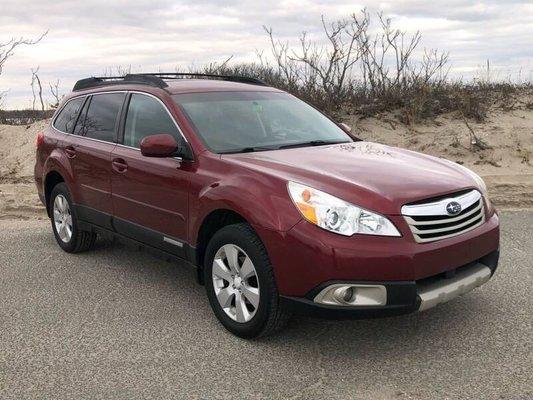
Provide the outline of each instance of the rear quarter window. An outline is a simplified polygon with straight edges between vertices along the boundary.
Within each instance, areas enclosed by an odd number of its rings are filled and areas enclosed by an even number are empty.
[[[58,130],[67,133],[72,133],[79,111],[86,97],[72,99],[68,102],[59,113],[54,122],[53,126]]]

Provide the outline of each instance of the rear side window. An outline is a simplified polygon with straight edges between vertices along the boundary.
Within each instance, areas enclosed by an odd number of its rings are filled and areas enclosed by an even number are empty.
[[[136,148],[140,148],[140,143],[143,138],[151,135],[163,133],[173,135],[178,142],[183,141],[182,137],[174,122],[163,105],[157,100],[149,96],[138,94],[132,94],[129,104],[126,120],[124,135],[124,145]]]
[[[58,130],[67,133],[71,133],[77,118],[80,109],[86,97],[81,98],[77,98],[70,101],[63,108],[55,120],[54,127]]]
[[[116,129],[120,111],[125,97],[125,93],[112,93],[108,94],[103,94],[93,95],[81,118],[80,119],[80,126],[76,128],[76,134],[94,139],[111,142],[115,141],[116,135]]]

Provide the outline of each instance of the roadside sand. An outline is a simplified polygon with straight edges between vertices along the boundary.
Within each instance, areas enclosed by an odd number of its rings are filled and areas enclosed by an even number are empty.
[[[478,139],[485,145],[483,149],[471,144],[471,134],[464,121],[449,115],[440,116],[434,121],[409,127],[402,124],[391,114],[373,118],[360,119],[354,116],[347,116],[345,121],[351,124],[355,133],[363,139],[405,148],[445,158],[462,164],[478,173],[485,179],[493,202],[498,208],[507,209],[533,208],[533,110],[523,109],[508,111],[497,111],[492,113],[485,123],[468,122]],[[46,218],[46,214],[37,196],[33,180],[33,171],[35,152],[35,138],[38,132],[44,128],[49,121],[41,121],[29,126],[14,126],[0,125],[0,219],[25,219]]]

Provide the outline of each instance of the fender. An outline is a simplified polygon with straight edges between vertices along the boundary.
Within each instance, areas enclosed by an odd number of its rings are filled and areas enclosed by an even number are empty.
[[[63,178],[65,182],[69,189],[71,195],[74,202],[77,202],[79,197],[77,190],[77,186],[74,183],[74,177],[72,168],[71,168],[69,160],[66,156],[61,150],[56,148],[51,152],[44,165],[43,172],[43,176],[42,189],[44,194],[44,190],[46,183],[46,177],[50,172],[54,171],[59,173]]]
[[[199,231],[204,220],[213,211],[223,209],[232,211],[240,215],[253,226],[258,226],[265,229],[283,232],[290,229],[299,222],[302,218],[288,195],[284,181],[275,182],[269,181],[268,187],[263,190],[258,190],[259,186],[265,186],[265,181],[249,175],[245,177],[241,176],[230,176],[228,180],[218,181],[200,190],[196,198],[192,198],[190,202],[190,209],[189,242],[192,245],[196,244]],[[277,210],[274,214],[269,210]]]

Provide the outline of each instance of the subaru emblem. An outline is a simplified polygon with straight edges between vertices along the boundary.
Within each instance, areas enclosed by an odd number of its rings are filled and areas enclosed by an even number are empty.
[[[461,205],[457,202],[456,201],[452,201],[446,205],[446,210],[448,214],[452,216],[456,215],[460,213],[462,209]]]

